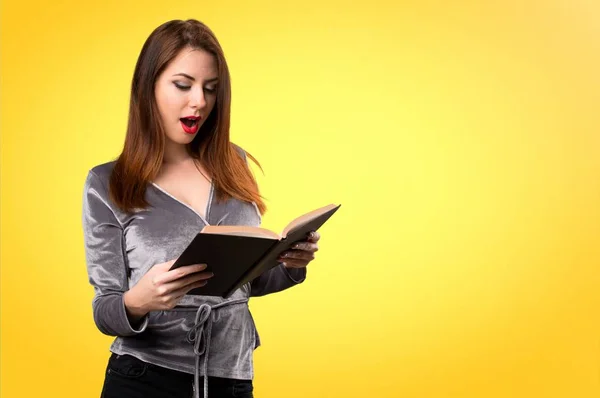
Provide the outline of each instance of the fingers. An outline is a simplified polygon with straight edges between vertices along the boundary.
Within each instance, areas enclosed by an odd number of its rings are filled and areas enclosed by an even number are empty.
[[[195,264],[193,265],[183,266],[176,269],[172,270],[157,274],[152,280],[153,284],[156,285],[162,284],[174,281],[176,280],[201,271],[207,268],[207,264]]]
[[[191,290],[197,288],[205,286],[207,284],[207,280],[198,280],[200,281],[195,281],[185,285],[179,288],[172,293],[176,297],[176,301],[178,301],[186,294]]]
[[[196,264],[183,266],[170,270],[176,260],[173,260],[155,265],[143,278],[143,282],[135,286],[141,286],[142,291],[147,295],[148,307],[152,310],[161,310],[174,308],[181,299],[192,289],[206,285],[208,280],[213,276],[212,272],[205,271],[208,265],[204,264]]]
[[[287,250],[280,254],[278,261],[283,262],[288,266],[305,266],[316,257],[314,253],[319,250],[317,242],[320,239],[320,235],[316,230],[309,233],[306,241],[297,242],[293,244],[290,250]]]
[[[283,263],[286,268],[303,268],[307,266],[309,262],[308,260],[288,259],[283,262]]]
[[[317,244],[316,243],[308,242],[298,242],[300,243],[295,243],[292,247],[292,249],[299,250],[314,252],[318,251],[319,249]]]
[[[291,249],[295,250],[313,252],[313,253],[319,250],[317,243],[320,239],[320,235],[317,231],[313,231],[308,234],[306,241],[297,242],[292,245]]]
[[[193,284],[197,282],[205,282],[214,275],[210,272],[200,272],[198,273],[194,273],[170,282],[164,283],[156,288],[159,289],[159,293],[164,294],[170,294],[175,291],[179,289],[188,285]]]
[[[291,260],[297,260],[310,261],[314,260],[315,256],[313,251],[297,250],[289,250],[282,253],[279,257],[278,261],[284,261],[287,263]]]
[[[157,264],[153,267],[163,271],[168,271],[172,266],[175,263],[176,259],[175,259],[159,264]]]
[[[207,280],[214,276],[215,275],[211,272],[198,272],[187,276],[183,278],[181,278],[171,283],[174,283],[182,286],[199,281]]]
[[[213,274],[209,272],[201,272],[199,273],[195,273],[171,282],[160,284],[155,287],[156,296],[159,302],[167,308],[171,308],[189,291],[195,288],[203,286],[207,284],[207,280],[211,278]]]
[[[319,232],[315,231],[313,231],[309,233],[308,238],[307,240],[310,242],[316,243],[319,241],[320,237],[320,236]]]

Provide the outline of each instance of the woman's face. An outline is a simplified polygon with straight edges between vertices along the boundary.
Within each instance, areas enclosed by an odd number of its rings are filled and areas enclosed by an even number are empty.
[[[206,120],[213,109],[216,101],[216,91],[218,75],[216,61],[213,55],[205,51],[188,48],[185,48],[176,56],[158,78],[155,85],[155,97],[167,139],[177,144],[188,144],[193,140],[202,125]]]

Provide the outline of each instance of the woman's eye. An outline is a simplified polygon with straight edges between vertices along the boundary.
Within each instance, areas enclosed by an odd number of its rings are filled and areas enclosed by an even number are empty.
[[[186,86],[176,83],[174,83],[177,88],[181,90],[189,90],[190,88],[190,86]]]
[[[216,88],[214,87],[205,87],[204,90],[210,93],[214,93],[216,90]]]

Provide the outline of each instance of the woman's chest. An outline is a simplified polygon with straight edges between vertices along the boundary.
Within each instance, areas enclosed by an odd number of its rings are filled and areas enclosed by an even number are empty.
[[[205,222],[211,204],[213,193],[213,184],[206,178],[197,172],[193,173],[184,171],[177,171],[165,172],[152,183],[152,188],[159,190],[165,195],[169,196],[176,201],[188,207],[192,210]]]
[[[136,212],[123,219],[124,233],[124,249],[128,258],[130,268],[146,269],[155,264],[168,261],[177,258],[198,233],[207,225],[238,225],[259,226],[261,221],[260,216],[254,204],[232,199],[221,201],[216,199],[217,194],[211,193],[205,216],[198,214],[191,206],[154,186],[148,188],[146,199],[151,205],[147,208]]]

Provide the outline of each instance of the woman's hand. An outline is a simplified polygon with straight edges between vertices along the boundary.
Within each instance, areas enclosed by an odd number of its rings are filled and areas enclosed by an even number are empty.
[[[317,243],[320,238],[320,234],[314,230],[309,235],[306,241],[303,241],[295,243],[290,250],[283,252],[278,259],[278,261],[283,262],[284,266],[288,268],[302,268],[307,266],[315,257],[315,252],[318,251],[318,247]]]
[[[167,262],[154,265],[140,280],[137,284],[124,294],[125,307],[133,322],[137,321],[150,311],[171,309],[174,308],[184,295],[191,290],[205,285],[207,280],[214,275],[209,272],[201,272],[206,268],[206,264],[199,264],[184,266],[173,270],[169,270],[175,261],[175,259]]]

